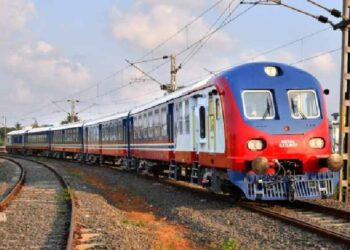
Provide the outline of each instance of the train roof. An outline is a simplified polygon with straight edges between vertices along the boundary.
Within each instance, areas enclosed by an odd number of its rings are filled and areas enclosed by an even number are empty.
[[[28,130],[14,130],[16,131],[12,131],[8,133],[6,134],[8,135],[18,135],[23,134]]]
[[[104,117],[92,120],[85,123],[84,126],[88,126],[101,123],[106,122],[128,116],[128,112],[124,112],[122,113],[112,114]]]
[[[42,127],[38,128],[34,128],[29,130],[27,130],[28,134],[34,133],[45,132],[50,130],[52,128],[50,127]]]
[[[74,123],[62,125],[56,126],[51,128],[52,131],[66,129],[81,127],[85,124],[82,122],[76,122],[78,123]]]
[[[164,96],[154,100],[149,103],[143,105],[135,108],[131,110],[130,114],[135,114],[153,107],[159,105],[163,103],[166,103],[170,101],[190,93],[194,91],[208,86],[209,80],[212,78],[210,77],[193,84],[180,89],[173,93]]]

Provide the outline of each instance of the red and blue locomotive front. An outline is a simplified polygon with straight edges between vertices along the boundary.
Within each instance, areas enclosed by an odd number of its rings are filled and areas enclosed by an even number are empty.
[[[341,168],[342,160],[339,155],[331,154],[331,148],[325,104],[322,88],[317,80],[305,71],[287,65],[272,63],[253,63],[241,66],[225,72],[217,78],[216,85],[221,96],[225,123],[225,130],[226,156],[232,163],[232,167],[228,171],[230,181],[243,192],[248,199],[255,200],[293,200],[297,198],[318,198],[332,196],[339,181],[339,169]]]

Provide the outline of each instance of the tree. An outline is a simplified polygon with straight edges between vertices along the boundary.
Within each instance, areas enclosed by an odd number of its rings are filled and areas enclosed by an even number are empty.
[[[34,119],[34,121],[32,125],[30,126],[33,128],[39,128],[40,127],[36,119]]]
[[[71,115],[69,112],[66,117],[60,124],[62,125],[71,123],[78,122],[80,121],[79,117],[76,115]]]
[[[18,121],[15,125],[15,130],[21,130],[22,128],[22,126]]]

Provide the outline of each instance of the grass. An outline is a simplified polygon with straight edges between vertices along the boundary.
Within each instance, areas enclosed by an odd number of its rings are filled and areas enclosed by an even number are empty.
[[[60,214],[64,214],[70,211],[66,208],[58,208],[57,213]]]
[[[130,225],[140,227],[144,227],[146,225],[145,222],[137,220],[136,221],[132,220],[126,220],[128,219],[122,221],[122,223],[126,225]]]
[[[64,188],[62,193],[57,194],[56,197],[56,201],[60,203],[64,202],[65,203],[71,199],[69,191],[67,188]]]
[[[238,250],[239,248],[238,249],[238,244],[237,240],[230,238],[226,238],[222,243],[219,248],[221,250]]]

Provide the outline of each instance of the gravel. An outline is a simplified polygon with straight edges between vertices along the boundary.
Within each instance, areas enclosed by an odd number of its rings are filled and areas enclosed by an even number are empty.
[[[332,207],[338,209],[339,209],[350,212],[350,203],[345,204],[344,202],[336,201],[338,200],[326,199],[321,199],[319,200],[310,200],[311,203],[317,204],[325,206]]]
[[[76,163],[44,159],[66,176],[71,184],[76,190],[78,198],[82,204],[81,225],[84,230],[97,234],[96,238],[85,243],[97,244],[95,249],[287,249],[345,249],[350,248],[346,246],[273,219],[243,209],[230,203],[208,198],[205,196],[164,184],[126,172],[118,171],[113,169],[88,166]],[[174,245],[174,241],[170,243],[166,240],[175,237],[179,245]],[[168,236],[164,241],[163,235]]]
[[[20,169],[17,165],[9,163],[8,161],[0,159],[0,200],[4,199],[7,195],[12,189],[18,180],[20,176],[21,172]]]
[[[18,160],[23,166],[26,172],[25,183],[19,193],[6,209],[1,213],[2,219],[0,222],[0,249],[61,249],[65,248],[67,236],[67,231],[70,218],[70,212],[65,199],[64,191],[60,183],[52,172],[43,166],[28,161]],[[7,162],[3,164],[14,167],[12,163]]]

